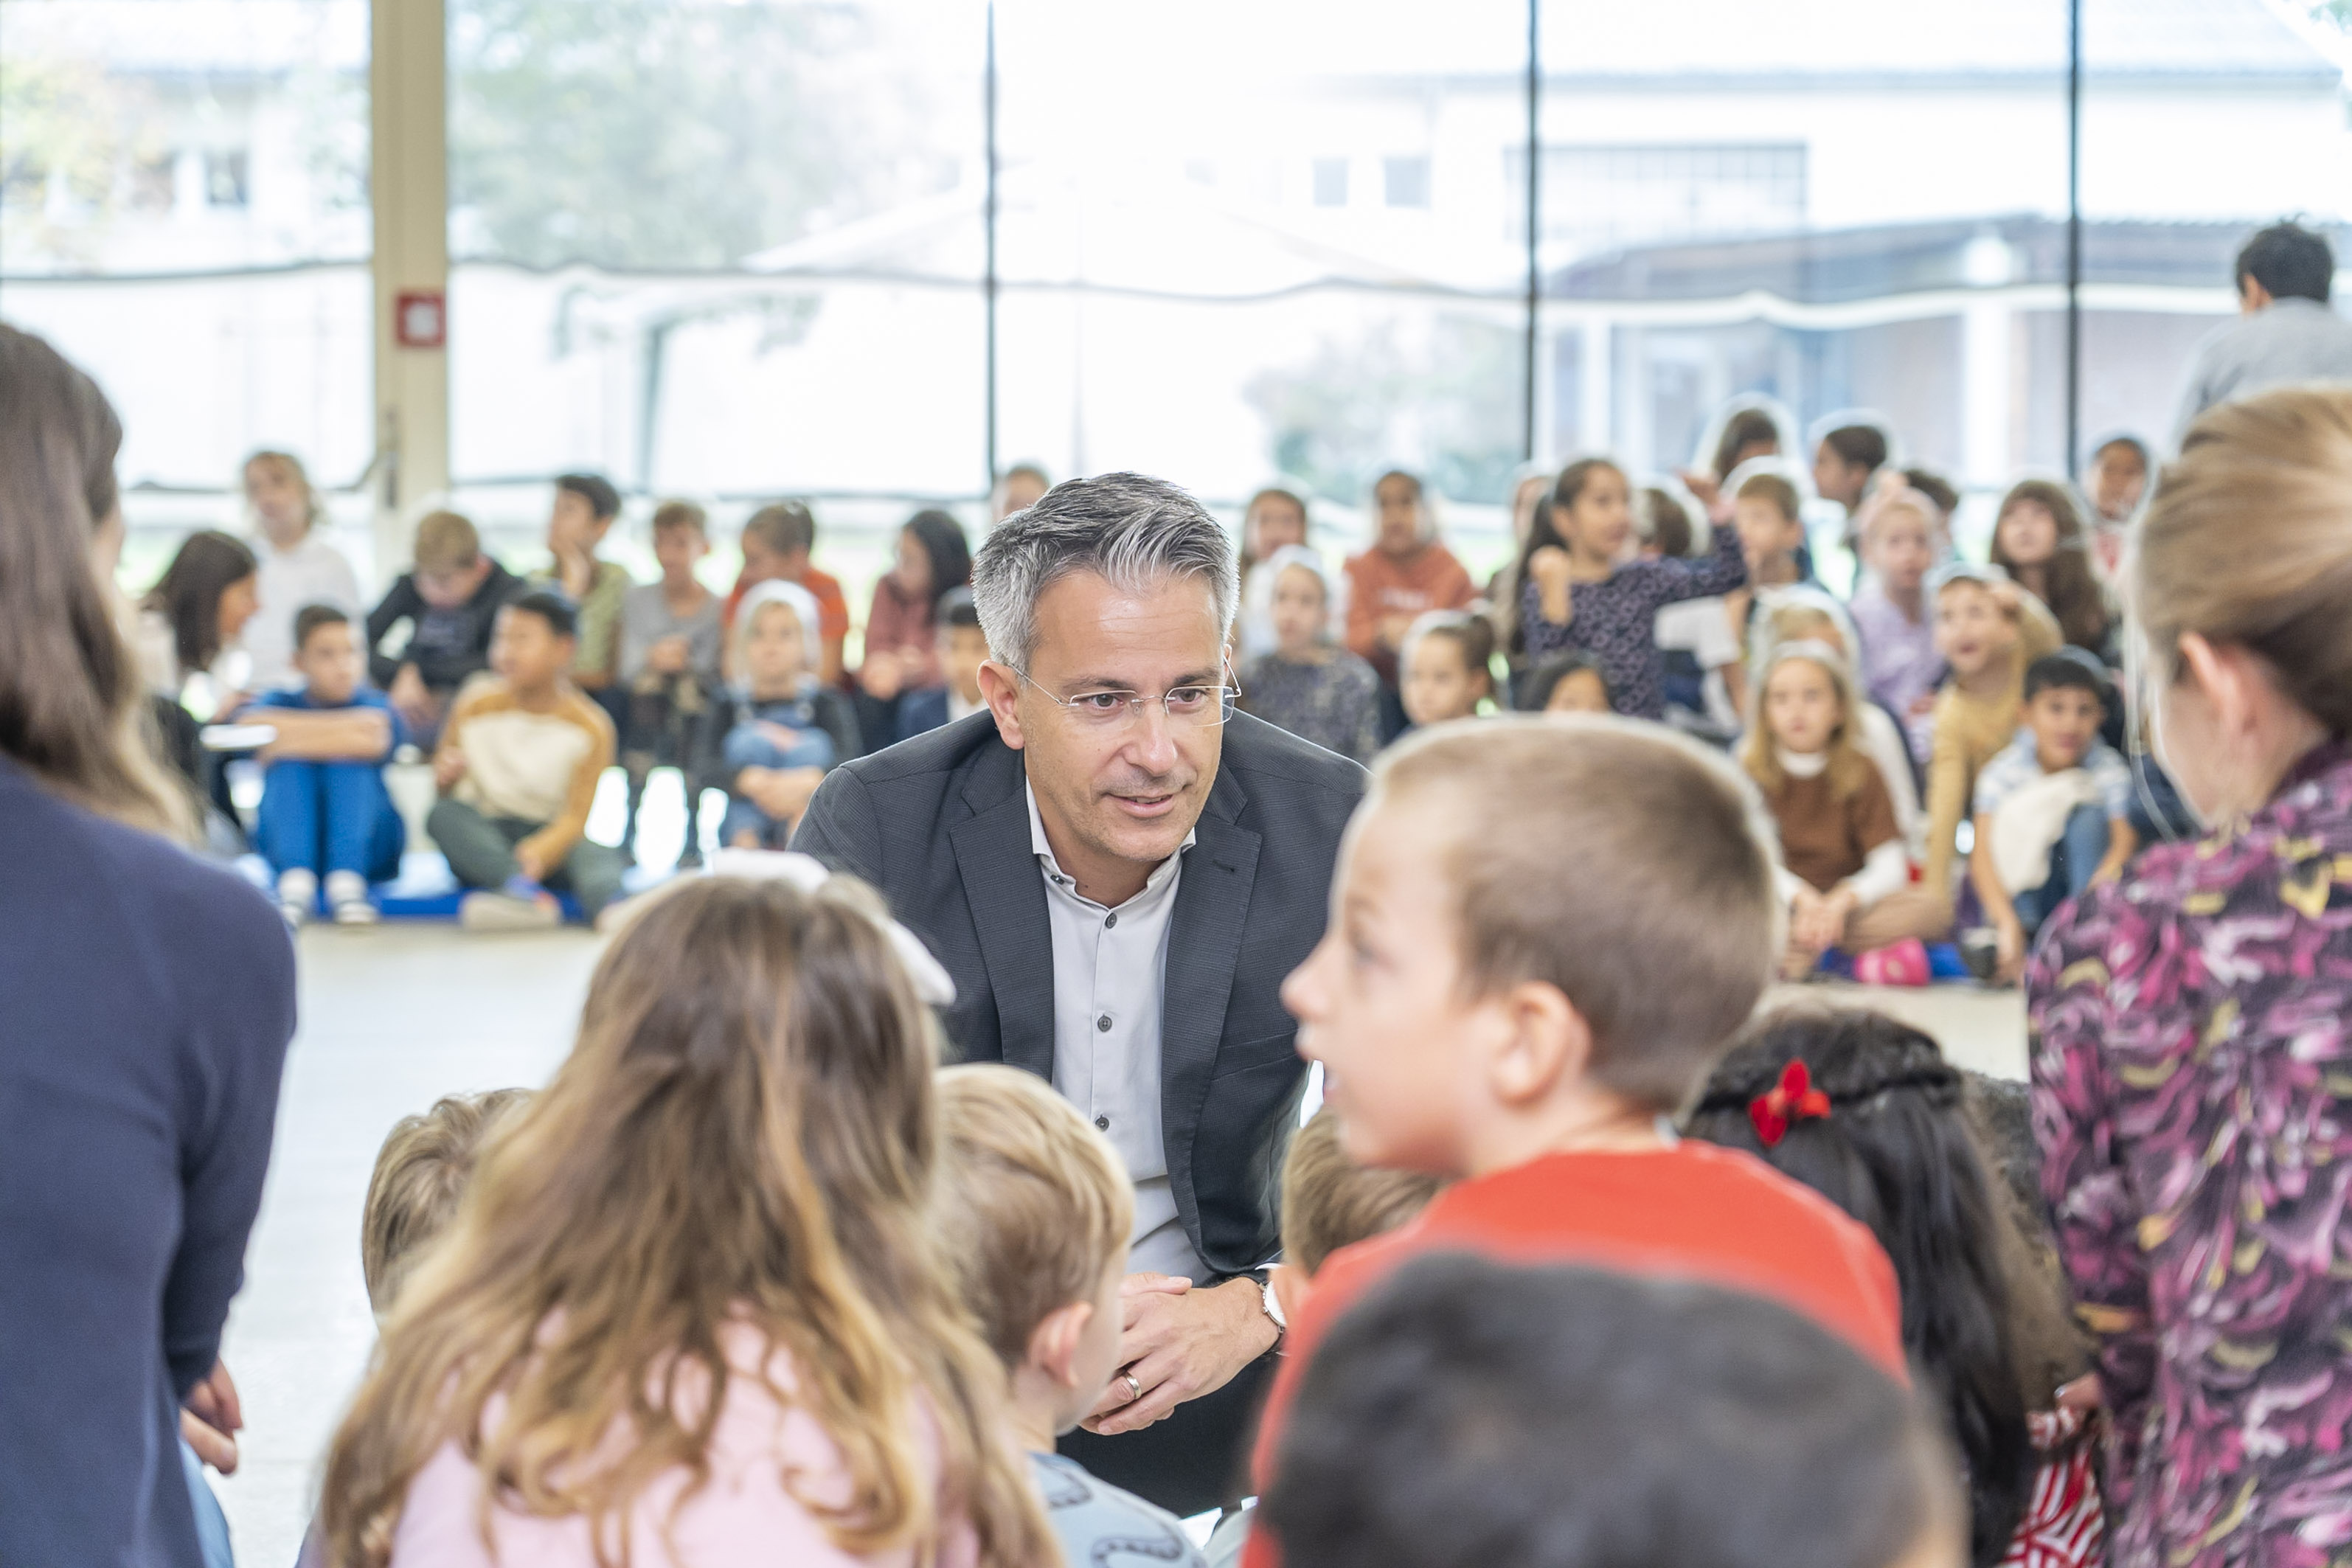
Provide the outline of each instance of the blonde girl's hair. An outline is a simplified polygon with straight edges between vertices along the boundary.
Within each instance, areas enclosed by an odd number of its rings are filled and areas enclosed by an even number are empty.
[[[257,464],[269,462],[283,466],[303,492],[307,524],[314,528],[326,518],[325,507],[300,458],[289,452],[273,449],[261,449],[252,452],[239,469],[241,485]],[[248,506],[248,524],[257,525],[258,520]]]
[[[2179,637],[2186,632],[2244,647],[2268,663],[2281,691],[2337,738],[2352,733],[2352,389],[2305,387],[2279,390],[2209,410],[2189,427],[2179,458],[2163,468],[2125,576],[2153,678],[2168,683],[2179,675]]]
[[[1003,1374],[955,1298],[925,1216],[935,1174],[937,1031],[883,929],[887,913],[870,888],[839,877],[807,893],[783,882],[712,876],[659,893],[605,952],[592,979],[576,1046],[551,1082],[490,1142],[448,1232],[406,1282],[326,1464],[323,1525],[331,1561],[347,1568],[385,1564],[410,1484],[436,1450],[454,1441],[478,1470],[484,1501],[540,1517],[583,1517],[602,1564],[625,1556],[629,1511],[658,1479],[684,1473],[677,1507],[713,1481],[709,1451],[732,1380],[747,1379],[816,1420],[838,1450],[842,1479],[814,1498],[792,1469],[781,1481],[842,1552],[936,1561],[949,1531],[969,1526],[982,1568],[1022,1568],[1059,1560],[1050,1530],[1001,1419]],[[755,1373],[729,1349],[746,1332],[761,1342]],[[769,1363],[789,1357],[791,1386],[778,1386]]]
[[[380,1317],[389,1310],[405,1279],[424,1255],[425,1248],[446,1228],[473,1174],[482,1148],[491,1130],[531,1098],[528,1089],[506,1089],[479,1094],[443,1096],[428,1111],[401,1118],[380,1147],[362,1208],[362,1269],[373,1309]]]
[[[0,752],[54,795],[105,817],[184,841],[193,835],[194,812],[184,792],[166,779],[152,748],[153,726],[136,660],[123,635],[121,595],[94,568],[93,540],[120,510],[114,461],[121,438],[121,423],[97,384],[39,338],[0,324]]]
[[[1845,800],[1865,786],[1876,766],[1856,743],[1856,689],[1845,660],[1830,644],[1799,639],[1775,647],[1755,682],[1742,763],[1768,798],[1777,798],[1786,788],[1790,780],[1779,759],[1777,742],[1768,730],[1766,697],[1774,673],[1791,661],[1805,661],[1825,671],[1838,701],[1839,718],[1828,740],[1826,773],[1833,798]]]

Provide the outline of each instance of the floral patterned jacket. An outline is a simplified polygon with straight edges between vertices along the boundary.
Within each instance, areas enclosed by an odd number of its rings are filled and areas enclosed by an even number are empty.
[[[2111,1419],[2107,1499],[2114,1563],[2176,1568],[2314,1568],[2352,1562],[2352,743],[2335,741],[2305,757],[2264,809],[2234,832],[2147,851],[2119,882],[2093,889],[2046,929],[2028,973],[2035,1125],[2060,1254],[2083,1321],[2095,1334]]]

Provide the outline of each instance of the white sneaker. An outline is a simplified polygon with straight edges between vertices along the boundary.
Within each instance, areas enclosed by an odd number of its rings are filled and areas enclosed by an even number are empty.
[[[280,912],[290,928],[299,928],[309,921],[315,910],[319,884],[314,873],[305,868],[289,868],[279,876],[277,887]]]
[[[336,923],[348,926],[374,924],[379,917],[377,910],[368,897],[366,881],[360,874],[347,869],[329,873],[325,882],[326,898]]]
[[[562,918],[561,909],[532,900],[494,891],[476,891],[466,896],[459,906],[459,923],[463,929],[487,931],[547,930],[560,926]]]

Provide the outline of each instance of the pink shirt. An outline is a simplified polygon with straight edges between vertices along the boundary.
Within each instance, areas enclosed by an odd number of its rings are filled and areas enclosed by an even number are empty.
[[[627,1513],[628,1561],[636,1568],[761,1563],[820,1568],[914,1564],[912,1550],[864,1558],[841,1552],[782,1483],[785,1471],[794,1472],[799,1491],[821,1501],[847,1500],[848,1488],[833,1440],[804,1409],[782,1405],[751,1375],[731,1376],[710,1450],[711,1478],[681,1510],[672,1509],[688,1477],[681,1470],[649,1484]],[[390,1559],[394,1568],[588,1568],[597,1563],[585,1518],[534,1518],[501,1505],[490,1510],[490,1530],[496,1554],[485,1545],[478,1520],[480,1473],[453,1440],[437,1451],[410,1485]],[[937,1560],[941,1568],[972,1568],[979,1554],[969,1527],[955,1520]],[[730,1360],[747,1366],[757,1344],[747,1330],[730,1341]],[[776,1384],[789,1391],[797,1384],[790,1358],[780,1350],[770,1372]],[[486,1418],[496,1422],[502,1407],[494,1402]],[[925,1440],[925,1462],[932,1462],[934,1445]]]

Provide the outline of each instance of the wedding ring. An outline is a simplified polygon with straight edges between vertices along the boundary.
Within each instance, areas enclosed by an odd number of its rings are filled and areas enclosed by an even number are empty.
[[[1120,1373],[1129,1390],[1128,1403],[1131,1404],[1142,1398],[1143,1389],[1139,1381],[1131,1372]]]

